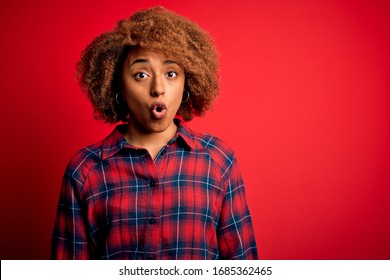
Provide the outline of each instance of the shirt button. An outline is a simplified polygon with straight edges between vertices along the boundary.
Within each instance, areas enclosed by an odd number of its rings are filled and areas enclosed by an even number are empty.
[[[166,153],[166,149],[164,148],[161,152],[160,154],[164,156]]]
[[[152,217],[149,221],[149,224],[154,225],[152,224],[156,224],[157,221],[153,218]]]
[[[154,188],[156,186],[156,182],[153,180],[151,180],[150,183],[150,187]]]

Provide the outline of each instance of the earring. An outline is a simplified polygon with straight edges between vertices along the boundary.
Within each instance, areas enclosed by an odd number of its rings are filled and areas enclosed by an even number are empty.
[[[120,104],[120,102],[118,100],[118,93],[116,93],[115,100],[116,98],[116,102],[119,106]]]
[[[183,100],[182,99],[182,103],[186,103],[189,99],[190,98],[190,94],[189,91],[185,90],[183,92],[184,95],[184,92],[187,93],[187,97]]]

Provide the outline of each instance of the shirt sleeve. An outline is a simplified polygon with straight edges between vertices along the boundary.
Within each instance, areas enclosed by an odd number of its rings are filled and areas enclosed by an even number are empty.
[[[258,259],[258,256],[256,244],[251,218],[246,199],[245,188],[236,159],[234,156],[230,168],[225,172],[223,183],[226,190],[225,197],[222,206],[218,229],[217,235],[218,237],[218,243],[221,259],[232,259],[243,260]]]
[[[83,184],[66,172],[63,178],[58,205],[55,223],[52,237],[51,258],[54,259],[88,259],[89,257],[88,248],[84,218],[85,212],[81,202],[79,190]]]

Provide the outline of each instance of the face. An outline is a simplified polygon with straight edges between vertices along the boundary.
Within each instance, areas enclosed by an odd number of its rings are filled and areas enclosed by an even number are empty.
[[[123,89],[123,94],[127,104],[130,113],[129,124],[135,127],[145,133],[158,133],[163,132],[174,125],[173,120],[181,104],[183,94],[185,79],[185,75],[184,68],[176,61],[160,52],[149,49],[140,49],[129,54],[124,64],[122,73]]]

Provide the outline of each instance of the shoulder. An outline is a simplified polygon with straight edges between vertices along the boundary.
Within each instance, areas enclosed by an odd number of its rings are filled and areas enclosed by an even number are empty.
[[[232,148],[225,142],[219,138],[211,134],[204,132],[198,132],[191,129],[185,124],[183,122],[179,122],[179,132],[188,144],[198,152],[207,153],[213,160],[216,163],[223,169],[230,166],[235,160],[235,155]]]
[[[79,182],[84,182],[90,171],[96,163],[101,162],[102,146],[102,141],[96,143],[83,148],[76,152],[70,159],[66,168],[65,174],[70,177],[77,180]]]
[[[107,137],[97,143],[93,144],[81,149],[73,155],[68,164],[66,170],[66,174],[77,180],[79,182],[84,182],[89,173],[95,165],[102,162],[106,159],[114,155],[122,149],[126,142],[121,132],[121,125],[118,125]]]
[[[220,166],[220,168],[224,170],[229,169],[231,165],[235,162],[235,155],[233,150],[226,142],[219,138],[213,135],[206,133],[193,132],[194,139],[198,147],[203,150],[208,154],[209,154],[215,163]]]

